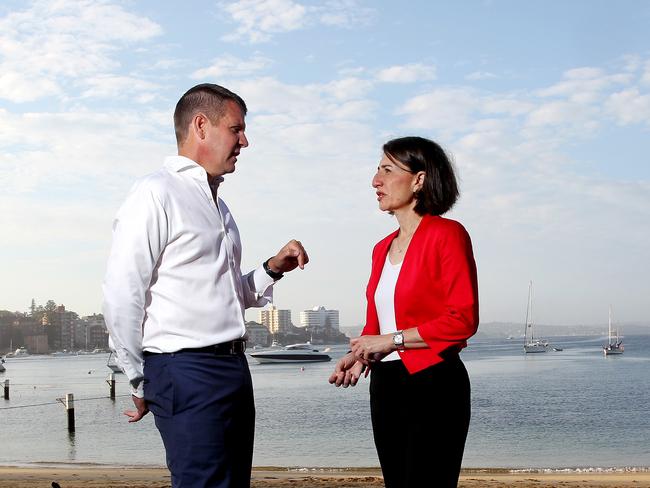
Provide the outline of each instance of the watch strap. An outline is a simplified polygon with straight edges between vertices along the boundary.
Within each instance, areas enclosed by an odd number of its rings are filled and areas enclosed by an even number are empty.
[[[268,276],[272,278],[272,279],[276,281],[282,278],[285,275],[282,273],[276,272],[270,269],[269,264],[268,264],[271,258],[269,258],[263,263],[263,267]]]

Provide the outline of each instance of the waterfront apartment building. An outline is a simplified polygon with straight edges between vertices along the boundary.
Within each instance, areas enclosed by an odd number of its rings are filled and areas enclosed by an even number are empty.
[[[328,328],[339,332],[339,310],[329,310],[322,306],[316,306],[309,310],[301,311],[301,325],[313,331],[323,330]]]
[[[272,304],[269,308],[261,310],[259,315],[260,323],[268,329],[271,334],[282,334],[289,333],[292,327],[291,314],[290,310],[279,309]]]
[[[245,323],[248,339],[248,346],[268,346],[270,342],[270,333],[268,328],[261,324],[253,321],[250,321]]]
[[[105,323],[104,318],[102,314],[94,314],[82,318],[80,322],[80,327],[79,332],[77,335],[77,342],[78,348],[87,350],[100,349],[108,349],[108,332]]]
[[[60,351],[64,350],[71,351],[75,350],[75,346],[76,326],[79,320],[77,313],[67,310],[64,305],[58,305],[47,321],[46,327],[50,351]]]

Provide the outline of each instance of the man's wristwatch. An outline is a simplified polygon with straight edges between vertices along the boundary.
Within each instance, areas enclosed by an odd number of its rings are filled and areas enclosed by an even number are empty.
[[[402,330],[394,332],[392,337],[393,343],[396,347],[398,351],[403,351],[405,350],[404,339],[404,335]]]
[[[268,276],[272,278],[275,282],[276,281],[280,279],[285,275],[282,273],[276,272],[270,269],[269,264],[268,264],[271,258],[269,258],[263,263],[263,267]]]

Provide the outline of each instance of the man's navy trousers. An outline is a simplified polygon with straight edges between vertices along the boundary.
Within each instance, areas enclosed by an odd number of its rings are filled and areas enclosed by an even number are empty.
[[[165,446],[167,465],[171,473],[172,488],[249,488],[250,482],[253,448],[255,412],[251,376],[244,353],[224,354],[181,350],[175,353],[159,354],[145,352],[144,375],[144,397],[155,418],[155,422]]]

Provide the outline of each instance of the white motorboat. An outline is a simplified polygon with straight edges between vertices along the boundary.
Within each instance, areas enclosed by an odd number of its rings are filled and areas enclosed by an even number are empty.
[[[273,363],[291,363],[314,362],[326,362],[331,360],[331,356],[314,348],[310,343],[303,343],[301,344],[295,344],[286,346],[280,349],[269,349],[262,351],[252,353],[249,355],[260,364]]]
[[[603,345],[603,352],[605,356],[612,355],[619,355],[624,353],[624,347],[622,341],[619,337],[618,329],[617,327],[616,332],[615,339],[612,335],[612,316],[611,307],[610,305],[609,310],[608,342],[607,345]]]
[[[119,374],[123,373],[123,372],[119,365],[118,365],[113,352],[111,352],[107,360],[107,367],[112,371]]]
[[[24,347],[19,347],[12,353],[7,354],[7,356],[10,356],[15,358],[20,357],[24,357],[29,356],[29,354],[28,350]]]
[[[547,352],[549,346],[548,341],[537,338],[534,335],[534,327],[532,315],[532,281],[529,282],[528,302],[527,307],[524,340],[524,349],[525,353],[542,353]]]

